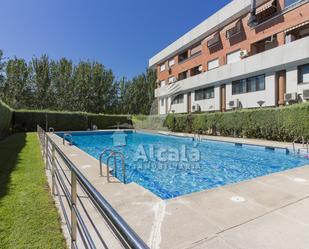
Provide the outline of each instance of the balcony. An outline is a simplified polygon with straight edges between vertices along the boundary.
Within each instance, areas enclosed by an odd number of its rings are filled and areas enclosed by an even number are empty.
[[[284,69],[287,66],[295,64],[308,62],[309,56],[309,36],[295,41],[246,58],[238,62],[221,66],[221,67],[212,70],[174,83],[167,86],[162,87],[155,90],[155,95],[156,97],[172,95],[179,92],[191,90],[208,85],[230,83],[231,81],[240,79],[249,75],[261,73],[272,70],[277,71]]]

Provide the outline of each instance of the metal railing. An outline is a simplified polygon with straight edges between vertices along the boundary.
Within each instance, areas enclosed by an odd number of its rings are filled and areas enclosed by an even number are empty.
[[[195,133],[193,139],[193,141],[199,142],[203,141],[202,140],[201,134],[197,133]]]
[[[117,156],[119,156],[121,160],[122,169],[123,179],[123,183],[126,183],[126,172],[124,158],[123,154],[121,152],[113,151],[112,152],[108,157],[107,160],[107,181],[110,182],[110,177],[109,164],[109,160],[112,158],[114,158],[114,175],[117,176]]]
[[[63,145],[65,145],[66,139],[67,136],[69,140],[69,145],[73,145],[73,138],[71,134],[65,133],[63,136]]]
[[[92,218],[86,207],[85,199],[89,200],[96,210],[101,214],[102,218],[119,242],[123,248],[150,249],[143,240],[137,235],[99,192],[95,188],[89,181],[51,138],[49,134],[44,131],[41,127],[37,126],[38,135],[42,148],[43,157],[46,161],[46,167],[51,173],[51,184],[52,194],[58,197],[59,203],[71,240],[71,248],[108,248],[107,244],[96,223],[98,219],[97,215]],[[83,196],[77,193],[77,188],[83,192]],[[88,226],[91,226],[91,233]]]
[[[107,158],[106,162],[107,174],[106,172],[107,177],[107,181],[110,182],[110,165],[109,163],[111,158],[114,158],[114,166],[113,171],[115,178],[117,175],[117,156],[119,156],[121,160],[122,169],[123,179],[123,183],[126,183],[126,171],[124,159],[124,155],[121,152],[115,151],[109,148],[107,148],[103,150],[99,157],[100,174],[101,178],[103,176],[103,172],[102,168],[103,166],[103,157],[106,153],[110,152],[110,153]]]
[[[293,140],[292,145],[294,154],[296,154],[296,150],[295,143],[301,139],[302,148],[305,148],[305,143],[306,145],[307,151],[308,154],[309,148],[308,150],[309,139],[306,144],[305,142],[304,136],[300,136]],[[297,152],[297,154],[300,154],[300,149],[298,149]]]
[[[100,169],[100,175],[102,178],[103,174],[102,166],[103,160],[103,156],[108,152],[112,153],[113,151],[113,150],[109,148],[105,148],[107,149],[104,149],[102,153],[101,153],[99,157]],[[109,170],[108,168],[107,166],[107,170]]]

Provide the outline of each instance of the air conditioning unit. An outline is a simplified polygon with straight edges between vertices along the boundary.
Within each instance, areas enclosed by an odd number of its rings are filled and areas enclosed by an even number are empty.
[[[177,82],[177,78],[175,77],[174,76],[172,81],[173,83]]]
[[[287,102],[294,102],[298,100],[298,93],[296,92],[292,92],[294,93],[286,93],[284,96],[284,101]]]
[[[309,100],[309,89],[305,89],[307,90],[303,90],[303,99],[305,100]]]
[[[229,101],[229,107],[234,108],[239,108],[240,106],[240,102],[237,98],[236,100]]]
[[[197,105],[193,105],[192,108],[192,112],[201,112],[201,108],[199,104],[195,104]]]
[[[240,57],[243,58],[248,57],[249,53],[248,54],[248,50],[242,50],[240,53]]]

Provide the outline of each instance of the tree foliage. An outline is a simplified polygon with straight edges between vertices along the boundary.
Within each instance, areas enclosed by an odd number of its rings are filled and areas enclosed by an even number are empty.
[[[75,111],[99,113],[148,114],[154,101],[154,90],[156,79],[155,71],[149,70],[129,80],[124,77],[119,80],[117,80],[112,70],[107,68],[102,64],[96,61],[80,61],[77,65],[68,59],[52,60],[46,54],[39,57],[34,57],[28,62],[23,59],[14,57],[4,62],[2,52],[0,49],[0,97],[11,107],[17,109],[36,109],[41,110],[45,109],[61,111]]]

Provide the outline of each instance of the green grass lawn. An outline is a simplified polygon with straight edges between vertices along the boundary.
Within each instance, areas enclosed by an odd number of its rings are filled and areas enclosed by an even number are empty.
[[[8,248],[12,249],[25,248],[66,248],[66,244],[61,230],[60,219],[49,191],[47,180],[44,170],[44,163],[43,163],[36,133],[19,133],[11,136],[0,142],[0,248],[4,249]]]

